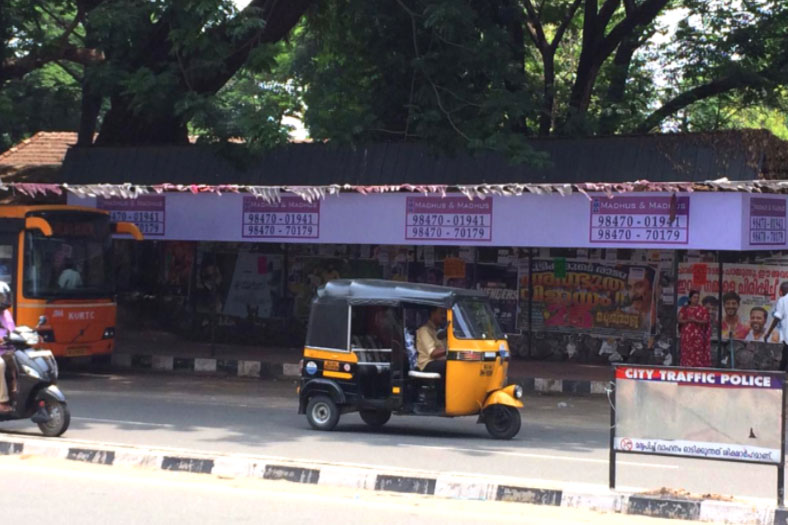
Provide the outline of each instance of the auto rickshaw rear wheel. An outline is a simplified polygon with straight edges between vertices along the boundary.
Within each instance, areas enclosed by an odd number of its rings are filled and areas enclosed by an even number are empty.
[[[489,406],[484,412],[484,422],[489,433],[493,438],[500,439],[512,439],[519,431],[521,427],[521,417],[517,408],[504,405],[496,405]]]
[[[382,426],[389,421],[391,416],[391,412],[387,410],[361,410],[360,413],[361,419],[368,425],[372,427],[378,427]]]
[[[306,409],[306,416],[309,423],[314,429],[327,431],[331,430],[337,425],[340,415],[340,411],[336,404],[330,397],[323,395],[316,395],[309,399]]]

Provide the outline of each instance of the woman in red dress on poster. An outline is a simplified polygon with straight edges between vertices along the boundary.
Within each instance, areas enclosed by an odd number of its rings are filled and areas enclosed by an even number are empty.
[[[689,294],[689,304],[681,308],[679,312],[680,338],[680,365],[688,367],[711,367],[711,325],[708,310],[700,304],[700,296],[698,291],[691,290]]]

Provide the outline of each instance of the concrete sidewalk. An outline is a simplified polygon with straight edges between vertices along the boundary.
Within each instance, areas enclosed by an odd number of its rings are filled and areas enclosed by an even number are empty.
[[[123,369],[152,370],[185,373],[220,374],[243,377],[257,377],[265,379],[281,377],[300,377],[298,364],[302,353],[302,348],[267,348],[188,341],[175,335],[164,332],[145,331],[134,333],[125,332],[117,341],[115,352],[112,357],[112,367]],[[525,391],[550,393],[605,394],[611,376],[611,368],[607,366],[587,365],[568,362],[547,362],[515,358],[510,362],[509,373],[510,381],[521,385]]]
[[[258,478],[309,484],[432,496],[441,498],[504,501],[541,505],[577,508],[602,512],[710,522],[769,525],[784,523],[788,514],[767,500],[740,500],[728,501],[662,491],[614,491],[602,486],[576,483],[548,484],[540,480],[500,477],[406,469],[390,467],[235,454],[215,454],[187,450],[128,446],[97,442],[12,436],[4,436],[0,441],[0,455],[28,455],[92,463],[110,466],[121,466],[170,471],[179,471],[235,478]]]

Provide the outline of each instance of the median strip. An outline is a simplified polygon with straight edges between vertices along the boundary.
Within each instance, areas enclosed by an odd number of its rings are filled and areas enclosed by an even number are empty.
[[[0,439],[0,455],[21,455],[41,456],[113,466],[131,466],[148,469],[199,473],[231,478],[249,477],[325,486],[351,487],[360,489],[424,495],[455,499],[492,500],[575,508],[604,512],[700,521],[768,525],[785,522],[788,512],[768,504],[695,498],[682,494],[635,494],[598,487],[581,490],[571,487],[565,489],[529,486],[531,481],[520,484],[510,478],[503,479],[464,474],[428,472],[406,469],[296,460],[249,455],[196,453],[180,450],[114,445],[90,442],[9,436]]]

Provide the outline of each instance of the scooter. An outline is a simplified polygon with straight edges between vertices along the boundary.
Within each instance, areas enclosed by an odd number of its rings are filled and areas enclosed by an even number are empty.
[[[70,422],[70,412],[64,395],[56,384],[58,373],[58,365],[51,351],[33,348],[41,341],[36,331],[24,326],[19,326],[5,338],[5,343],[14,347],[14,352],[6,352],[0,358],[6,360],[7,383],[9,387],[12,408],[12,412],[0,414],[0,422],[12,420],[29,419],[36,423],[43,434],[48,437],[56,437],[61,435],[68,429]],[[46,323],[46,318],[42,317],[37,328]]]

